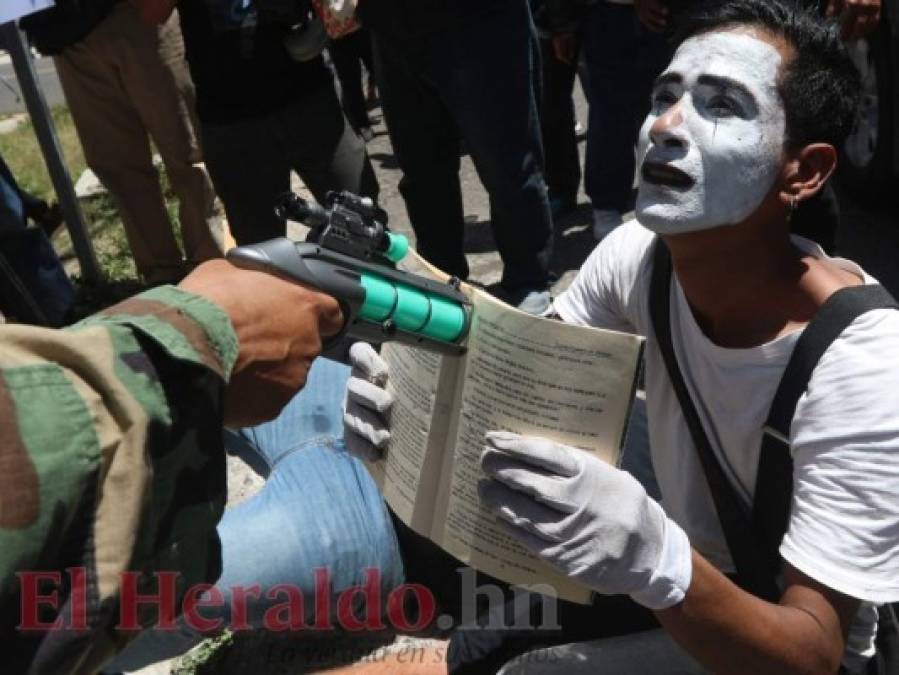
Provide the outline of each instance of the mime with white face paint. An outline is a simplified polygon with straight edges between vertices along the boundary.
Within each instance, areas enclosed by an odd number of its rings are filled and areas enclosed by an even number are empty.
[[[662,493],[659,504],[630,475],[578,451],[546,440],[499,431],[488,433],[482,458],[481,500],[528,549],[605,595],[625,595],[653,612],[663,629],[626,641],[630,660],[613,643],[601,642],[585,663],[591,673],[648,672],[860,672],[872,654],[877,604],[899,601],[899,369],[890,366],[899,350],[899,312],[883,308],[862,315],[828,348],[798,406],[790,432],[794,486],[788,530],[781,544],[783,591],[779,603],[763,601],[742,590],[728,578],[734,567],[700,463],[653,334],[649,311],[649,283],[655,242],[661,237],[670,252],[673,268],[670,321],[676,355],[707,432],[730,481],[746,503],[752,503],[763,425],[775,390],[799,336],[827,298],[841,288],[875,282],[856,263],[826,256],[813,242],[790,235],[790,215],[822,190],[836,166],[836,148],[848,132],[859,93],[859,80],[840,42],[838,30],[777,0],[734,0],[703,5],[686,23],[685,38],[653,89],[653,108],[640,133],[637,217],[601,242],[554,309],[563,321],[646,334],[646,403],[652,464]],[[349,396],[347,445],[369,455],[389,445],[386,424],[374,434],[354,423],[354,410],[366,406]],[[453,664],[449,672],[487,672]]]
[[[603,593],[624,593],[653,610],[666,631],[704,667],[719,672],[835,672],[840,666],[858,673],[872,653],[876,603],[899,601],[899,370],[885,366],[899,350],[899,312],[883,308],[860,316],[823,357],[797,410],[790,437],[794,468],[794,492],[788,529],[782,543],[783,593],[779,604],[764,602],[739,589],[722,574],[735,571],[705,479],[650,325],[647,287],[657,235],[668,245],[673,263],[671,325],[678,361],[720,462],[748,504],[752,502],[763,425],[775,390],[798,337],[824,301],[838,288],[875,282],[851,261],[826,257],[813,243],[789,235],[789,216],[802,202],[818,193],[833,172],[840,135],[832,127],[850,116],[833,101],[853,101],[855,83],[850,70],[818,76],[832,78],[835,94],[826,107],[803,111],[795,97],[804,91],[814,104],[813,74],[790,72],[813,57],[799,52],[791,32],[762,20],[700,22],[654,85],[653,108],[639,138],[640,183],[635,220],[605,240],[592,254],[569,291],[556,301],[556,312],[566,321],[648,334],[646,389],[651,454],[664,509],[646,495],[629,476],[567,448],[530,438],[489,437],[481,463],[492,480],[484,484],[481,496],[527,547]],[[720,13],[726,18],[738,6],[771,17],[790,12],[769,2],[736,2]],[[814,115],[829,121],[814,129]]]
[[[782,56],[776,47],[749,32],[735,30],[698,35],[682,43],[668,68],[658,77],[653,94],[653,107],[640,132],[638,156],[641,176],[637,205],[638,221],[646,228],[661,235],[674,235],[741,223],[754,213],[774,185],[782,166],[785,135],[785,116],[777,85]]]

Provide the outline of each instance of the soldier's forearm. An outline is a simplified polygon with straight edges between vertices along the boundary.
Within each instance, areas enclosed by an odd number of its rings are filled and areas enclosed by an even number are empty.
[[[0,598],[15,598],[16,572],[35,570],[55,570],[78,561],[62,560],[60,551],[75,530],[77,517],[91,520],[95,538],[105,530],[106,518],[116,520],[122,547],[132,545],[155,478],[151,458],[165,454],[197,428],[216,429],[197,436],[195,443],[221,438],[221,398],[225,380],[236,357],[236,340],[227,317],[211,303],[176,289],[164,288],[133,298],[64,331],[17,325],[0,327],[0,584]],[[205,448],[206,458],[215,454],[215,448]]]

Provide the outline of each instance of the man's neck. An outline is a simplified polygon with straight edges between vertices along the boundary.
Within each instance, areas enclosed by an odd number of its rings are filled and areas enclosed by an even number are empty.
[[[785,230],[744,225],[735,225],[665,238],[672,255],[674,271],[700,327],[712,341],[724,347],[741,348],[756,346],[801,328],[811,320],[820,305],[838,288],[859,282],[854,276],[815,260],[796,249]]]

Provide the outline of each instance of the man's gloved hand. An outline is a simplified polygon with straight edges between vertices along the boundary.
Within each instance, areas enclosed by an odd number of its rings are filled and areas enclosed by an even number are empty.
[[[351,453],[366,461],[373,461],[380,459],[390,439],[388,420],[394,397],[385,389],[388,375],[388,366],[370,344],[362,342],[352,344],[349,354],[352,370],[347,385],[344,416],[345,432],[345,445]]]
[[[481,457],[482,468],[492,480],[485,480],[478,486],[482,503],[499,517],[508,531],[531,552],[554,565],[566,574],[605,594],[629,594],[637,602],[651,609],[664,609],[682,601],[690,584],[692,567],[690,542],[682,529],[666,516],[662,508],[631,475],[607,464],[583,451],[540,438],[523,436],[503,431],[487,433],[487,444]]]

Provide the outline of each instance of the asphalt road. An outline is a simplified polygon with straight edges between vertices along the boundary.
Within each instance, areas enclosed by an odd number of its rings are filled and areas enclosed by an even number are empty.
[[[0,116],[16,113],[26,112],[25,103],[21,96],[20,88],[13,68],[8,56],[5,52],[0,52]],[[48,104],[51,107],[66,103],[61,88],[51,57],[40,57],[34,61],[37,73]]]

